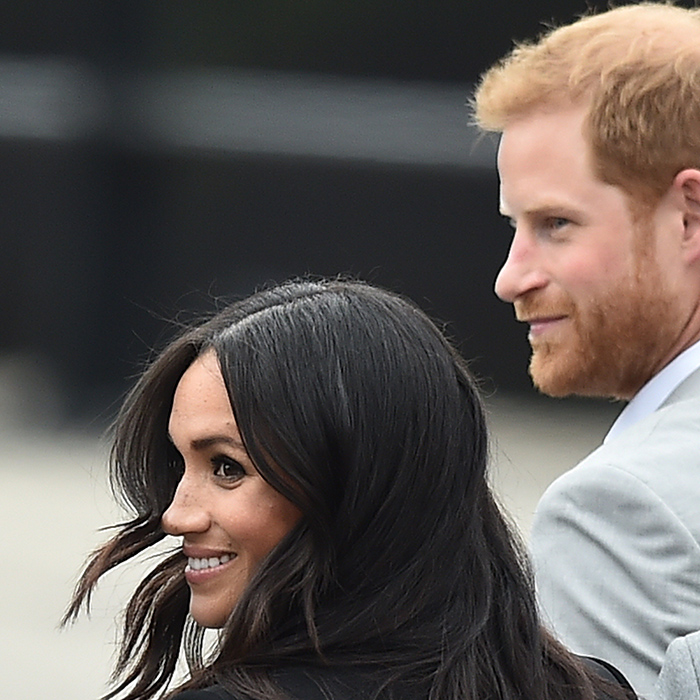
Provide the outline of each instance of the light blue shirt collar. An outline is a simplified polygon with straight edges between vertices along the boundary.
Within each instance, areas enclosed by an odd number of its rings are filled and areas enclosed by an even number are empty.
[[[657,410],[677,387],[700,366],[700,340],[681,353],[645,384],[626,406],[615,421],[604,439],[604,444],[638,421]]]

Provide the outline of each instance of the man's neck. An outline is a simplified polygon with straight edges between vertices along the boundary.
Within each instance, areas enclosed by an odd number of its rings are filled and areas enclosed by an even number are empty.
[[[613,424],[603,442],[607,442],[632,425],[661,407],[676,388],[691,374],[700,367],[700,340],[682,352],[677,356],[645,384],[630,401]]]

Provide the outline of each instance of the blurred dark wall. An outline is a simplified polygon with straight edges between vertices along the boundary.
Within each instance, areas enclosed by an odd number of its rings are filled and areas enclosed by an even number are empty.
[[[7,9],[0,25],[0,61],[57,59],[89,68],[100,86],[99,119],[85,132],[65,136],[25,133],[0,119],[3,231],[0,352],[34,352],[47,359],[63,379],[75,411],[114,399],[150,353],[169,336],[169,321],[187,311],[212,308],[211,297],[246,294],[265,282],[306,274],[353,274],[410,295],[435,317],[449,322],[448,331],[474,363],[474,370],[497,386],[513,390],[527,389],[525,333],[513,323],[511,310],[492,296],[493,278],[507,250],[508,231],[497,215],[497,180],[492,169],[360,160],[158,147],[133,126],[140,120],[133,88],[148,71],[210,67],[323,73],[360,78],[469,84],[515,40],[538,34],[543,22],[561,22],[602,3],[568,0],[462,2],[443,0],[344,1],[162,0],[152,1],[26,0]],[[12,101],[12,81],[0,67],[0,101]]]
[[[350,274],[410,295],[438,320],[448,322],[447,331],[475,361],[475,371],[511,388],[526,387],[524,334],[512,321],[512,312],[491,293],[494,273],[507,248],[507,228],[497,215],[497,179],[453,168],[406,167],[269,156],[206,157],[160,154],[125,154],[106,163],[90,149],[25,145],[20,149],[0,143],[0,158],[12,170],[14,187],[3,207],[8,235],[1,270],[10,303],[0,306],[4,348],[39,350],[47,354],[72,390],[73,403],[102,401],[119,392],[125,378],[134,375],[143,361],[169,337],[172,320],[186,320],[193,312],[213,309],[214,300],[246,294],[262,284],[295,276]],[[129,204],[117,208],[115,197]]]
[[[590,8],[604,9],[608,0],[533,0],[527,3],[508,0],[307,0],[141,0],[25,0],[4,9],[0,26],[0,52],[77,56],[110,61],[137,54],[145,61],[159,66],[220,65],[306,71],[319,71],[337,74],[460,82],[474,80],[484,68],[507,51],[513,40],[524,40],[540,32],[544,25],[566,22]]]

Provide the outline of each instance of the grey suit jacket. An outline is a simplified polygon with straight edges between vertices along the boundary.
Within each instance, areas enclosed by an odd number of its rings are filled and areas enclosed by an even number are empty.
[[[551,485],[541,499],[534,519],[531,544],[539,598],[545,620],[572,651],[605,659],[620,669],[640,695],[651,695],[668,646],[672,640],[700,628],[700,370],[696,371],[675,390],[662,407],[602,446]]]
[[[661,673],[658,680],[653,700],[700,700],[700,632],[696,632],[677,639],[669,646]]]

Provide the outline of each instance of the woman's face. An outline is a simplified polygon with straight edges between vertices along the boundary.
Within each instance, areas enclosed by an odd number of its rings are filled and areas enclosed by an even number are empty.
[[[169,423],[169,436],[184,461],[184,472],[173,499],[162,518],[163,529],[169,534],[183,537],[183,552],[189,558],[185,575],[191,591],[190,613],[202,627],[219,627],[223,625],[261,561],[301,518],[300,510],[267,483],[255,469],[242,443],[216,356],[211,350],[198,358],[185,372],[176,388]]]

